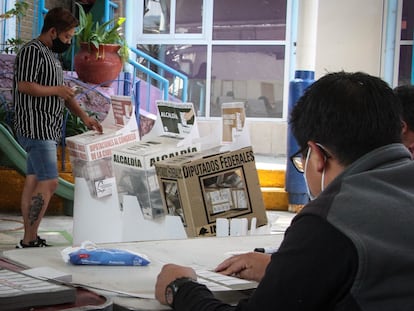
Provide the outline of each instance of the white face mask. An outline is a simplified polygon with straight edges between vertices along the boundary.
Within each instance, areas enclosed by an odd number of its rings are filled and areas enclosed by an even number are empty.
[[[306,175],[309,158],[310,158],[311,149],[309,146],[307,153],[306,160],[305,158],[304,175],[305,183],[308,195],[310,199],[311,200],[317,199],[315,198],[318,196],[313,195],[310,190]],[[324,189],[325,169],[325,166],[322,173],[321,182],[321,193]]]

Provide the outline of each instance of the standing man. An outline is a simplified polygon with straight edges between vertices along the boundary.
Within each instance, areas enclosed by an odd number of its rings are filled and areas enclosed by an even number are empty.
[[[90,117],[79,105],[74,98],[75,92],[69,87],[64,85],[63,68],[54,53],[64,53],[70,46],[78,21],[69,10],[59,7],[50,10],[45,17],[43,26],[40,36],[32,40],[22,47],[16,57],[14,68],[14,92],[15,114],[14,126],[20,143],[27,152],[27,169],[25,182],[21,200],[21,208],[24,225],[24,235],[22,240],[17,244],[16,248],[48,246],[45,240],[38,237],[38,230],[41,220],[45,213],[50,200],[58,185],[57,154],[57,144],[61,138],[61,132],[63,120],[64,105],[74,114],[80,117],[88,128],[102,132],[102,127],[95,119]]]
[[[414,157],[414,85],[405,85],[403,86],[399,86],[394,89],[395,93],[399,99],[402,106],[402,116],[403,122],[402,120],[403,125],[402,132],[402,141],[405,146],[409,149]]]
[[[229,257],[217,267],[215,271],[258,281],[258,287],[248,299],[241,300],[237,306],[230,306],[217,299],[206,287],[196,282],[196,274],[194,269],[173,264],[165,265],[158,276],[154,294],[161,303],[168,304],[175,310],[219,311],[230,310],[288,310],[292,311],[351,310],[414,310],[414,229],[414,185],[412,178],[414,171],[414,163],[408,150],[401,142],[401,109],[393,90],[381,79],[362,73],[351,73],[339,72],[326,75],[309,86],[293,109],[290,117],[293,133],[300,148],[290,159],[298,171],[304,174],[311,200],[293,219],[277,252],[273,254],[250,253]]]

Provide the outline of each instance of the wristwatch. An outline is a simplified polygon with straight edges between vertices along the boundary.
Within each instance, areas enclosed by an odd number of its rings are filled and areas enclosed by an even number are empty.
[[[165,292],[165,296],[167,304],[171,307],[175,306],[174,305],[174,299],[180,287],[184,284],[190,282],[194,282],[194,279],[187,277],[182,277],[176,279],[169,284],[167,286]]]

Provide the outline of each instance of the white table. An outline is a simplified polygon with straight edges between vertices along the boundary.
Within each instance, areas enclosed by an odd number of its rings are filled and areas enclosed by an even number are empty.
[[[282,240],[284,234],[274,234],[270,235],[258,235],[235,237],[222,237],[198,238],[179,240],[149,241],[126,243],[100,244],[99,247],[114,248],[129,250],[148,256],[151,262],[147,267],[93,266],[75,266],[64,262],[61,253],[63,247],[31,248],[11,250],[3,253],[6,258],[31,268],[47,266],[72,275],[72,282],[91,288],[112,298],[115,305],[124,310],[164,310],[169,308],[158,303],[153,297],[156,278],[162,266],[166,263],[175,263],[183,265],[196,266],[202,269],[212,269],[223,260],[235,253],[252,251],[255,247],[278,246]],[[131,296],[120,295],[120,293],[126,293]],[[145,297],[145,299],[137,297]]]

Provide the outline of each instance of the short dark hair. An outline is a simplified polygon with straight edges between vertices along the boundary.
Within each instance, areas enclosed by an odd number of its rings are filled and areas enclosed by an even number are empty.
[[[412,85],[402,85],[404,86],[399,86],[394,89],[395,94],[396,94],[400,101],[402,108],[402,118],[406,123],[408,127],[409,130],[414,131],[414,86]]]
[[[388,84],[379,78],[361,72],[349,73],[342,71],[325,75],[310,86],[292,109],[290,120],[292,132],[301,148],[305,151],[308,140],[320,143],[329,149],[342,165],[349,165],[363,155],[379,147],[393,143],[400,143],[402,126],[400,115],[401,110],[396,96]]]
[[[44,33],[53,27],[56,28],[57,32],[60,33],[71,29],[77,27],[79,23],[75,16],[67,9],[61,7],[57,7],[48,11],[44,19],[44,23],[41,32]]]

